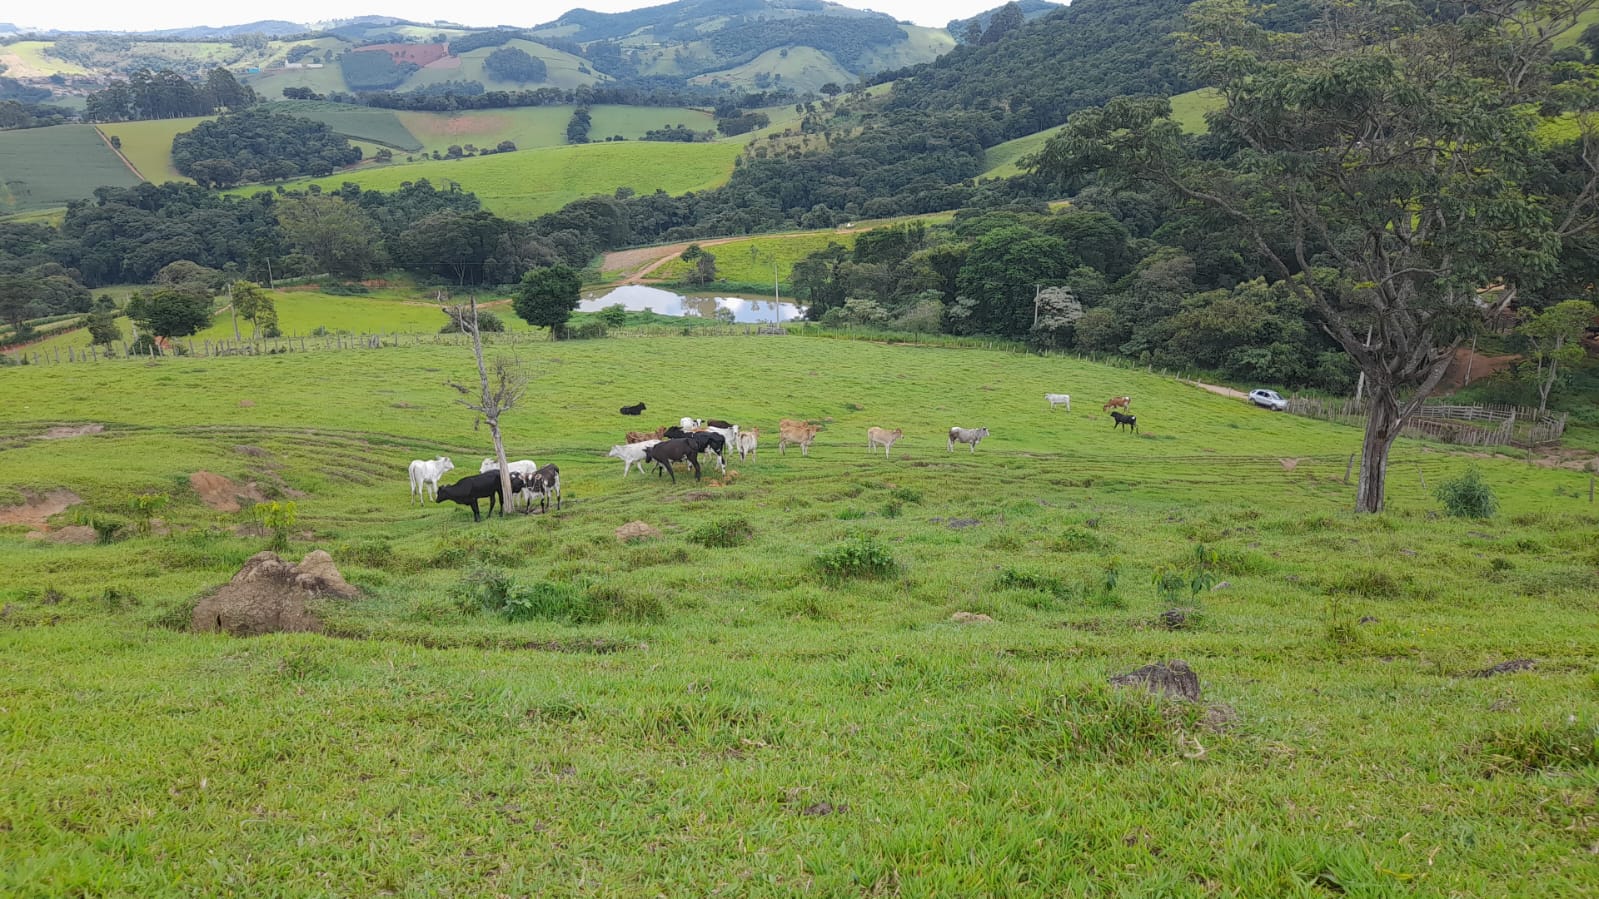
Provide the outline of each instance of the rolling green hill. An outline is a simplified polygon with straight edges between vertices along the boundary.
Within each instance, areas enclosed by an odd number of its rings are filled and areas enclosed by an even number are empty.
[[[314,181],[329,190],[349,180],[367,189],[394,190],[403,182],[427,178],[437,187],[453,182],[477,195],[487,209],[506,217],[525,220],[557,209],[573,200],[597,194],[612,194],[618,187],[630,187],[643,194],[659,189],[674,194],[708,189],[726,182],[743,145],[732,141],[696,144],[631,141],[536,149],[455,160],[421,162],[352,170]],[[285,184],[287,189],[302,189],[312,181],[296,181]]]
[[[608,81],[608,77],[594,71],[579,57],[532,41],[514,40],[503,45],[524,50],[529,55],[544,61],[547,71],[546,80],[534,84],[499,80],[491,76],[484,68],[485,59],[498,47],[481,48],[456,56],[448,56],[424,67],[409,78],[401,89],[409,90],[445,81],[465,80],[481,82],[487,90],[518,90],[545,87],[571,88]]]
[[[0,215],[40,211],[65,206],[70,200],[88,198],[96,185],[129,186],[139,182],[91,125],[60,125],[47,128],[0,131]]]
[[[840,65],[828,54],[809,46],[768,50],[746,63],[730,69],[702,74],[689,79],[690,83],[716,85],[724,89],[750,91],[758,89],[759,79],[771,78],[771,86],[789,88],[802,92],[815,92],[826,83],[847,84],[854,80],[852,73]]]
[[[285,101],[268,105],[272,111],[305,118],[324,123],[333,131],[348,138],[379,144],[401,151],[417,151],[423,149],[423,143],[403,123],[395,111],[377,108],[315,101]]]
[[[532,375],[536,399],[502,418],[511,455],[560,465],[562,509],[477,523],[460,506],[410,503],[407,462],[447,454],[456,467],[445,483],[476,471],[490,440],[444,382],[476,383],[471,351],[451,346],[7,369],[6,386],[27,401],[0,403],[1,606],[5,733],[28,750],[9,753],[0,894],[197,894],[307,895],[354,883],[381,892],[568,894],[579,877],[609,896],[738,894],[1399,896],[1582,895],[1599,867],[1589,848],[1599,636],[1579,622],[1593,604],[1599,523],[1581,490],[1587,475],[1401,441],[1394,449],[1388,514],[1354,517],[1342,472],[1359,430],[1271,413],[1153,375],[1066,358],[790,336],[502,343]],[[189,631],[198,599],[224,584],[270,541],[253,507],[294,503],[281,552],[291,562],[323,549],[360,595],[310,601],[325,631],[238,638]],[[681,411],[760,428],[759,453],[699,479],[628,475],[605,453],[628,429],[665,423]],[[1426,489],[1475,465],[1506,507],[1487,523],[1446,517]],[[1110,677],[1183,658],[1203,691],[1194,703],[1159,698]],[[775,451],[780,417],[822,425],[808,456]],[[738,378],[661,378],[651,360],[712,360]],[[1142,433],[1113,433],[1095,399],[1132,394]],[[992,428],[976,452],[945,450],[951,424]],[[865,450],[871,426],[905,430],[890,457]],[[1043,392],[1074,392],[1077,411],[1048,410]],[[239,485],[244,502],[207,487],[200,471]],[[56,543],[73,523],[108,542]],[[161,506],[146,529],[134,501],[145,495]],[[650,409],[636,420],[614,410],[642,400]]]

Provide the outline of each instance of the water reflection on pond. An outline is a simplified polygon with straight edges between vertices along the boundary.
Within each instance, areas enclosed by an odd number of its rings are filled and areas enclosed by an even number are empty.
[[[767,323],[796,320],[803,316],[803,308],[787,301],[774,303],[771,299],[743,297],[684,296],[668,290],[642,285],[624,285],[606,292],[585,293],[578,309],[582,312],[595,312],[612,305],[621,305],[629,311],[649,311],[668,316],[683,316],[714,317],[718,308],[731,310],[734,321],[741,323]]]

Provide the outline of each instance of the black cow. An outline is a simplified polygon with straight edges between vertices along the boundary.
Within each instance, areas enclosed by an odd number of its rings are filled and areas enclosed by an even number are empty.
[[[725,459],[724,452],[726,440],[721,434],[709,431],[700,431],[689,434],[687,438],[695,444],[697,453],[702,453],[708,450],[717,455],[719,468],[725,471]]]
[[[435,502],[451,501],[471,506],[475,521],[481,521],[479,500],[485,498],[489,500],[489,515],[493,515],[496,498],[501,504],[500,514],[503,519],[505,501],[501,493],[500,473],[497,468],[490,471],[466,477],[450,485],[440,485]],[[513,472],[510,476],[511,490],[515,493],[523,491],[525,483],[521,474]]]
[[[683,461],[688,463],[693,469],[696,480],[700,480],[700,467],[697,454],[702,451],[696,440],[689,438],[666,439],[645,449],[645,459],[658,465],[657,477],[663,468],[671,475],[672,481],[675,485],[675,474],[672,470],[672,463]]]
[[[1137,432],[1137,420],[1136,416],[1113,411],[1111,414],[1115,422],[1114,429],[1118,429],[1124,425],[1129,426],[1131,432]]]
[[[726,430],[730,430],[733,426],[731,423],[723,420],[711,419],[706,421],[706,427],[720,428]]]
[[[646,409],[646,405],[642,402],[632,406],[625,406],[620,408],[620,414],[630,416],[638,416]]]
[[[673,425],[666,428],[663,434],[664,439],[686,439],[696,432],[686,431],[677,425]]]

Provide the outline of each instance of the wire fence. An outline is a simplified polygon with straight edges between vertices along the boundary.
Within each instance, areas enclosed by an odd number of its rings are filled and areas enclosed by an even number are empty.
[[[1511,446],[1530,447],[1558,442],[1563,434],[1568,416],[1565,412],[1541,412],[1534,408],[1515,405],[1426,403],[1406,421],[1402,433],[1406,436],[1468,446]],[[1368,405],[1350,398],[1338,399],[1294,396],[1288,399],[1288,412],[1302,416],[1358,426],[1363,425],[1367,417]]]

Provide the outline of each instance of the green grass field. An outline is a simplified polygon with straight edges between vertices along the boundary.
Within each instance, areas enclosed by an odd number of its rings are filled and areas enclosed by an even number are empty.
[[[492,148],[504,140],[511,140],[520,149],[558,147],[566,145],[566,129],[574,109],[571,105],[493,110],[475,110],[452,113],[404,112],[398,114],[403,125],[424,144],[427,151],[445,151],[449,145],[470,145]],[[701,131],[715,128],[715,119],[706,111],[681,108],[599,105],[591,108],[591,136],[597,140],[617,135],[636,141],[648,130],[679,124]]]
[[[1041,151],[1047,142],[1059,129],[1054,128],[1005,142],[989,148],[985,151],[985,162],[988,167],[979,177],[984,178],[1004,178],[1021,174],[1022,170],[1018,163],[1022,157]]]
[[[54,41],[19,41],[0,47],[0,63],[6,64],[8,74],[12,77],[31,77],[55,75],[85,75],[89,72],[78,64],[47,55],[43,51],[53,45]]]
[[[597,194],[612,194],[619,187],[630,187],[641,193],[659,189],[675,194],[712,188],[725,183],[743,146],[734,142],[687,144],[630,141],[537,149],[455,160],[420,162],[346,171],[315,181],[325,189],[336,188],[346,181],[358,183],[364,189],[395,190],[404,182],[427,178],[436,186],[455,182],[478,196],[486,208],[504,217],[528,219],[557,210],[573,200]],[[310,181],[286,182],[286,189],[303,190]]]
[[[1219,108],[1222,104],[1221,96],[1215,88],[1203,88],[1171,97],[1172,117],[1187,134],[1208,134],[1209,126],[1204,117],[1206,113]]]
[[[488,73],[484,64],[487,57],[499,47],[485,47],[438,61],[413,74],[401,88],[406,90],[446,81],[468,80],[481,82],[489,90],[517,90],[543,87],[572,88],[609,80],[588,69],[582,58],[535,42],[512,40],[503,46],[520,49],[545,63],[546,79],[537,83],[522,83],[499,80]]]
[[[853,82],[855,78],[851,72],[840,65],[828,54],[814,48],[801,47],[768,50],[746,63],[728,69],[697,75],[689,80],[695,84],[720,84],[729,89],[756,90],[756,75],[781,75],[780,85],[801,92],[815,92],[828,83],[843,85]]]
[[[92,125],[61,125],[46,128],[0,131],[0,215],[36,212],[65,206],[71,200],[89,198],[96,186],[129,186],[139,182],[98,134]]]
[[[212,120],[213,116],[114,123],[98,126],[108,137],[115,136],[121,139],[121,151],[148,181],[155,183],[174,181],[188,182],[192,180],[178,173],[172,163],[172,143],[177,134],[191,130],[202,122]]]
[[[385,145],[397,151],[416,151],[422,149],[422,142],[402,124],[398,114],[392,110],[316,101],[284,101],[267,106],[274,111],[324,123],[334,132],[352,139]]]
[[[700,337],[520,345],[532,393],[505,421],[510,452],[562,467],[563,511],[475,524],[455,505],[407,506],[405,463],[445,452],[473,472],[489,441],[443,382],[476,377],[464,346],[3,369],[1,508],[34,491],[68,488],[87,500],[56,520],[129,521],[133,497],[160,492],[170,533],[77,547],[23,539],[23,525],[0,526],[0,734],[7,770],[0,782],[0,891],[12,896],[217,894],[994,895],[1581,895],[1599,880],[1593,793],[1599,773],[1599,632],[1588,626],[1599,590],[1599,522],[1581,474],[1399,442],[1391,463],[1389,513],[1357,518],[1341,474],[1359,431],[1260,410],[1147,374],[1055,358],[820,339]],[[187,485],[203,468],[296,503],[290,556],[325,547],[364,598],[320,606],[330,632],[240,639],[182,633],[195,597],[225,581],[265,540],[235,533],[252,515],[210,510]],[[762,430],[761,452],[720,485],[629,476],[603,452],[625,431],[682,415],[722,416]],[[1106,685],[1106,676],[1179,657],[1200,675],[1204,707],[1163,704]],[[1505,506],[1491,522],[1441,518],[1426,490],[1475,461]],[[740,376],[659,381],[639,359],[693,354]],[[778,454],[772,440],[780,416],[825,424],[808,456]],[[1113,433],[1095,400],[1131,393],[1142,434]],[[476,584],[497,571],[526,621],[483,610]],[[945,452],[943,430],[956,423],[993,429],[976,452]],[[868,425],[905,428],[891,459],[865,452]],[[1532,670],[1483,679],[1469,673],[1515,657],[1539,660]],[[1216,590],[1183,584],[1202,544]],[[101,434],[35,440],[55,424],[96,423]],[[662,535],[629,545],[613,532],[638,520]],[[1071,390],[1078,410],[1048,412],[1041,392]],[[1173,606],[1189,610],[1180,630],[1160,626]],[[624,420],[614,409],[643,399],[646,416]],[[953,623],[958,610],[992,616],[992,623]]]
[[[829,243],[836,243],[848,250],[854,247],[855,233],[839,231],[815,231],[735,239],[703,247],[705,251],[715,255],[718,280],[741,285],[764,285],[769,293],[772,282],[774,260],[779,280],[787,284],[794,264],[815,252],[826,249]],[[650,276],[671,282],[684,280],[692,272],[693,264],[677,259],[653,271]]]

